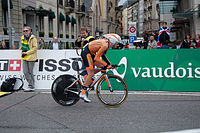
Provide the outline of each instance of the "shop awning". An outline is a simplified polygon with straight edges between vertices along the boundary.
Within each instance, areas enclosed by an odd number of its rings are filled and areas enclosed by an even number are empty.
[[[40,16],[48,16],[50,13],[51,12],[45,9],[43,9],[43,7],[38,8],[40,9],[36,9],[36,14]]]
[[[8,9],[8,0],[2,0],[2,8],[6,10]],[[14,9],[13,8],[12,0],[10,0],[10,9]]]
[[[63,14],[61,12],[60,14],[60,21],[65,21],[65,18]]]
[[[71,20],[69,16],[67,14],[66,17],[66,21],[67,23],[71,22]]]
[[[76,24],[76,20],[73,16],[72,19],[72,24]]]
[[[35,12],[36,10],[34,7],[28,6],[26,8],[22,9],[24,11]]]
[[[186,18],[190,17],[195,13],[192,11],[188,11],[190,12],[184,12],[174,13],[173,16],[175,18]]]
[[[188,19],[176,19],[173,23],[173,25],[183,24],[188,23],[190,23],[190,20]]]
[[[55,13],[54,12],[50,10],[49,13],[49,17],[50,19],[54,19],[55,17]]]

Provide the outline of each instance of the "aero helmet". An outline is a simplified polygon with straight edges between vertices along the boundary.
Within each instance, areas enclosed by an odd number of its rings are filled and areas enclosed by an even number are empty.
[[[112,33],[108,34],[105,34],[103,37],[109,40],[110,42],[114,44],[119,43],[121,43],[121,37],[119,35]]]

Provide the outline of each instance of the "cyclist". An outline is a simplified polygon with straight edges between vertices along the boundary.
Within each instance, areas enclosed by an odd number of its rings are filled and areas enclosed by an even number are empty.
[[[85,101],[86,102],[91,102],[91,101],[86,94],[87,90],[88,86],[89,87],[91,80],[95,73],[93,68],[95,67],[93,66],[101,67],[106,70],[112,68],[112,66],[109,60],[107,59],[106,54],[109,49],[114,47],[118,44],[121,43],[121,38],[119,35],[115,34],[106,34],[105,36],[104,34],[104,39],[97,40],[91,41],[93,42],[88,43],[83,47],[83,51],[81,52],[81,56],[83,60],[83,62],[86,68],[88,74],[85,80],[84,85],[80,94],[79,93],[79,97]],[[101,56],[104,61],[103,61],[99,58],[101,58]]]

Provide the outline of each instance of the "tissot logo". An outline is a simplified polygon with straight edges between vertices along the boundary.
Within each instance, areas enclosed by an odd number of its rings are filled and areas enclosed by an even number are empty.
[[[16,59],[12,59],[10,60],[0,60],[0,71],[21,71],[21,60],[16,60],[18,59],[14,60]]]

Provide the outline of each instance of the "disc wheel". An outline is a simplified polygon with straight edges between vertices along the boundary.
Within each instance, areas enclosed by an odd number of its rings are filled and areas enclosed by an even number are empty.
[[[68,89],[67,90],[69,90],[70,91],[66,91],[66,89],[69,86],[76,80],[76,78],[70,75],[62,75],[58,77],[57,77],[53,83],[51,88],[51,92],[54,99],[58,104],[65,106],[70,106],[75,104],[79,101],[79,97],[78,94],[80,91],[80,84],[78,82],[70,88]],[[78,93],[76,94],[77,93],[72,93],[74,92],[73,91]]]

